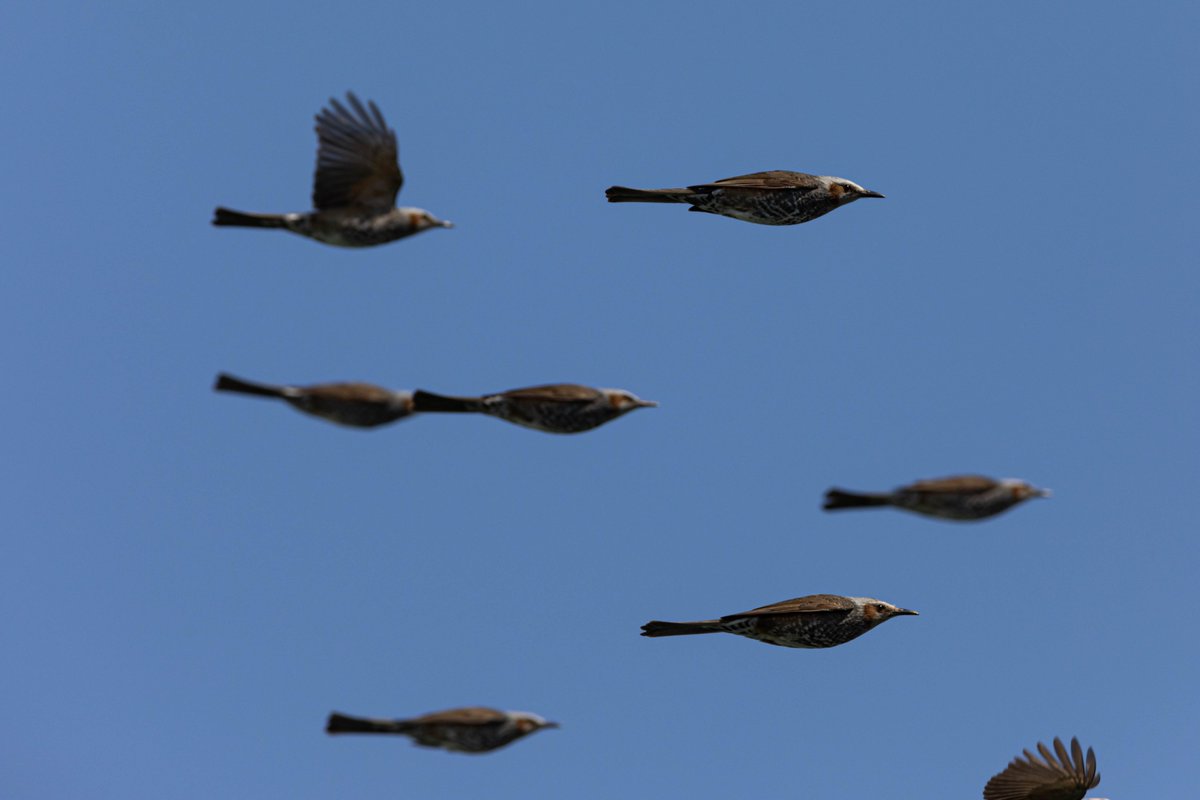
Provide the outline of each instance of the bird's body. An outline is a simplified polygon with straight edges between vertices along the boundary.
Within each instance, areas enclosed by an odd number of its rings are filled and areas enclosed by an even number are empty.
[[[918,614],[872,598],[818,594],[791,599],[738,614],[727,615],[717,619],[683,623],[652,621],[643,626],[642,636],[654,637],[725,632],[780,646],[798,648],[825,648],[840,645],[858,637],[894,616]]]
[[[993,479],[982,476],[969,475],[919,481],[886,493],[863,493],[831,488],[826,494],[823,508],[828,511],[855,508],[890,506],[937,518],[962,521],[980,520],[999,514],[1028,499],[1049,496],[1050,492],[1018,479]]]
[[[1085,756],[1077,739],[1073,738],[1069,752],[1060,739],[1054,738],[1054,752],[1041,742],[1036,746],[1042,758],[1024,749],[1024,757],[1014,758],[1006,769],[991,778],[983,790],[984,800],[1082,800],[1089,789],[1100,784],[1094,752],[1089,747]]]
[[[576,433],[591,430],[637,408],[656,406],[655,402],[642,400],[624,390],[600,389],[573,384],[551,384],[474,397],[455,397],[419,390],[414,393],[414,409],[421,412],[482,413],[522,426],[552,433]]]
[[[335,712],[329,716],[326,727],[327,733],[400,734],[410,736],[416,745],[466,753],[483,753],[495,750],[540,729],[558,727],[557,723],[549,722],[537,715],[524,712],[508,712],[482,707],[468,707],[432,713],[415,718],[390,720],[353,717]]]
[[[609,202],[685,203],[692,211],[715,214],[763,225],[794,225],[812,220],[862,197],[884,197],[848,180],[831,176],[819,176],[796,172],[778,170],[750,174],[681,188],[643,190],[619,186],[610,187],[605,193]]]
[[[397,240],[434,227],[451,227],[450,223],[438,219],[424,209],[395,206],[395,199],[403,183],[403,176],[398,164],[396,137],[373,102],[363,105],[353,93],[347,93],[348,108],[335,99],[317,115],[318,155],[313,194],[313,211],[303,213],[255,214],[217,207],[212,224],[220,226],[284,229],[331,245],[354,248],[372,246]]]
[[[244,380],[227,374],[220,374],[214,386],[215,390],[282,399],[298,410],[345,426],[367,428],[379,426],[399,420],[413,413],[412,392],[392,390],[366,383],[334,383],[305,386],[271,385]]]

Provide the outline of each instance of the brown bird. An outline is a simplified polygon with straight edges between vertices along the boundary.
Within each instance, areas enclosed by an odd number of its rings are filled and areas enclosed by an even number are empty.
[[[605,194],[609,202],[683,203],[690,205],[689,211],[716,214],[754,223],[769,225],[792,225],[807,222],[861,198],[884,198],[882,194],[868,190],[849,180],[831,176],[820,176],[797,172],[775,170],[749,174],[681,188],[643,190],[619,186],[608,187]]]
[[[212,225],[260,228],[281,228],[328,244],[346,247],[365,247],[386,243],[435,227],[452,227],[452,223],[437,218],[424,209],[409,207],[395,208],[396,197],[403,183],[403,176],[398,163],[396,135],[388,126],[376,105],[369,101],[365,107],[352,92],[347,92],[348,108],[335,99],[315,117],[318,142],[317,162],[312,200],[314,212],[277,214],[253,214],[217,207]]]
[[[421,412],[483,413],[522,426],[552,433],[575,433],[590,430],[638,408],[655,407],[658,403],[640,399],[628,391],[617,389],[599,389],[573,384],[554,384],[513,390],[477,397],[452,397],[417,389],[413,397],[414,411]]]
[[[1022,480],[1014,479],[997,480],[981,476],[969,475],[919,481],[887,493],[860,493],[834,488],[827,491],[823,507],[827,511],[855,508],[890,506],[938,518],[963,521],[978,520],[997,515],[1033,497],[1050,497],[1050,491],[1038,488]]]
[[[365,428],[375,427],[399,420],[413,413],[412,392],[394,391],[366,383],[333,383],[308,386],[285,386],[256,383],[222,373],[217,376],[214,390],[282,399],[298,410],[342,425]]]
[[[466,753],[481,753],[495,750],[536,731],[547,728],[559,728],[558,723],[548,721],[537,715],[525,712],[508,712],[482,707],[468,707],[432,713],[410,719],[383,720],[353,717],[335,712],[328,717],[326,733],[404,734],[412,737],[416,745]]]
[[[817,594],[784,601],[716,619],[693,622],[674,622],[650,621],[642,627],[642,636],[653,637],[727,632],[775,645],[798,648],[826,648],[843,644],[898,615],[918,615],[916,611],[905,609],[872,598]]]
[[[1073,737],[1069,753],[1059,738],[1054,738],[1054,753],[1041,742],[1037,746],[1042,758],[1024,750],[1024,758],[1014,758],[1005,770],[992,777],[987,783],[983,791],[984,800],[1082,800],[1089,789],[1100,784],[1100,776],[1096,771],[1096,760],[1093,750],[1089,747],[1085,758],[1078,740]]]

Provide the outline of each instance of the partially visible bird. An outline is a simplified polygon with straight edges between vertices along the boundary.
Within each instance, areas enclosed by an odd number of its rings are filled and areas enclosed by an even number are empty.
[[[418,390],[413,395],[413,409],[418,412],[482,413],[522,426],[552,433],[575,433],[590,430],[636,409],[657,406],[657,402],[642,400],[628,391],[617,389],[599,389],[573,384],[554,384],[512,390],[478,397],[454,397]]]
[[[881,194],[839,177],[812,175],[798,172],[776,170],[755,173],[679,188],[643,190],[619,186],[608,187],[605,194],[609,202],[683,203],[690,205],[689,211],[710,213],[764,225],[792,225],[807,222],[861,198],[884,198]]]
[[[396,135],[388,126],[376,105],[369,101],[365,107],[352,92],[347,92],[348,108],[335,99],[315,117],[318,142],[317,162],[312,200],[314,211],[303,213],[273,214],[253,214],[217,207],[212,225],[263,228],[281,228],[328,244],[346,247],[365,247],[386,243],[435,227],[452,227],[452,223],[437,218],[423,208],[395,207],[396,197],[403,183],[403,176],[398,163]]]
[[[775,645],[798,648],[825,648],[840,645],[858,637],[891,618],[902,615],[918,615],[916,611],[897,607],[889,603],[871,598],[816,594],[779,602],[745,612],[697,622],[676,622],[650,621],[642,627],[642,636],[653,637],[727,632]]]
[[[1093,750],[1089,747],[1085,758],[1078,740],[1072,737],[1070,753],[1057,736],[1054,740],[1054,752],[1040,742],[1037,747],[1042,759],[1024,749],[1024,758],[1014,758],[1006,769],[991,778],[983,790],[984,800],[1082,800],[1089,789],[1099,785],[1100,779]]]
[[[823,509],[827,511],[869,507],[890,506],[938,518],[963,521],[978,520],[996,515],[1034,497],[1049,497],[1051,492],[1017,479],[994,479],[981,476],[968,475],[918,481],[886,493],[862,493],[833,488],[826,492]]]
[[[558,723],[548,721],[538,715],[525,712],[503,711],[481,707],[468,707],[437,712],[410,719],[383,720],[354,717],[335,712],[328,717],[326,733],[401,734],[411,736],[416,745],[466,753],[481,753],[495,750],[541,729],[559,727]]]
[[[413,413],[412,392],[387,389],[367,383],[333,383],[304,386],[275,385],[251,382],[221,372],[214,386],[215,390],[282,399],[298,410],[342,425],[365,428],[375,427],[399,420]]]

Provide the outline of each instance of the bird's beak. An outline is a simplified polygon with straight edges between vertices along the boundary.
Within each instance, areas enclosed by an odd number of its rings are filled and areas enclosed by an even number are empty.
[[[548,728],[557,729],[562,727],[558,722],[547,721],[540,727],[544,728]]]
[[[1052,496],[1051,490],[1043,488],[1039,488],[1034,490],[1034,496],[1048,498]]]
[[[438,220],[438,224],[442,227],[447,228],[451,228],[455,227],[453,222],[446,220]]]
[[[634,408],[651,408],[658,407],[659,403],[657,401],[645,400],[637,400]]]
[[[914,610],[899,608],[901,609],[897,609],[894,615],[919,615],[919,612]]]
[[[884,198],[885,195],[874,191],[866,190],[861,193],[860,197],[873,198]]]

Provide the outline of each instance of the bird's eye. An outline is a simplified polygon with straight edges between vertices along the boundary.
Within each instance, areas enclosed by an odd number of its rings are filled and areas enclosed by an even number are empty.
[[[881,604],[877,604],[876,606],[876,610],[880,612],[884,612],[887,610],[885,606]]]

